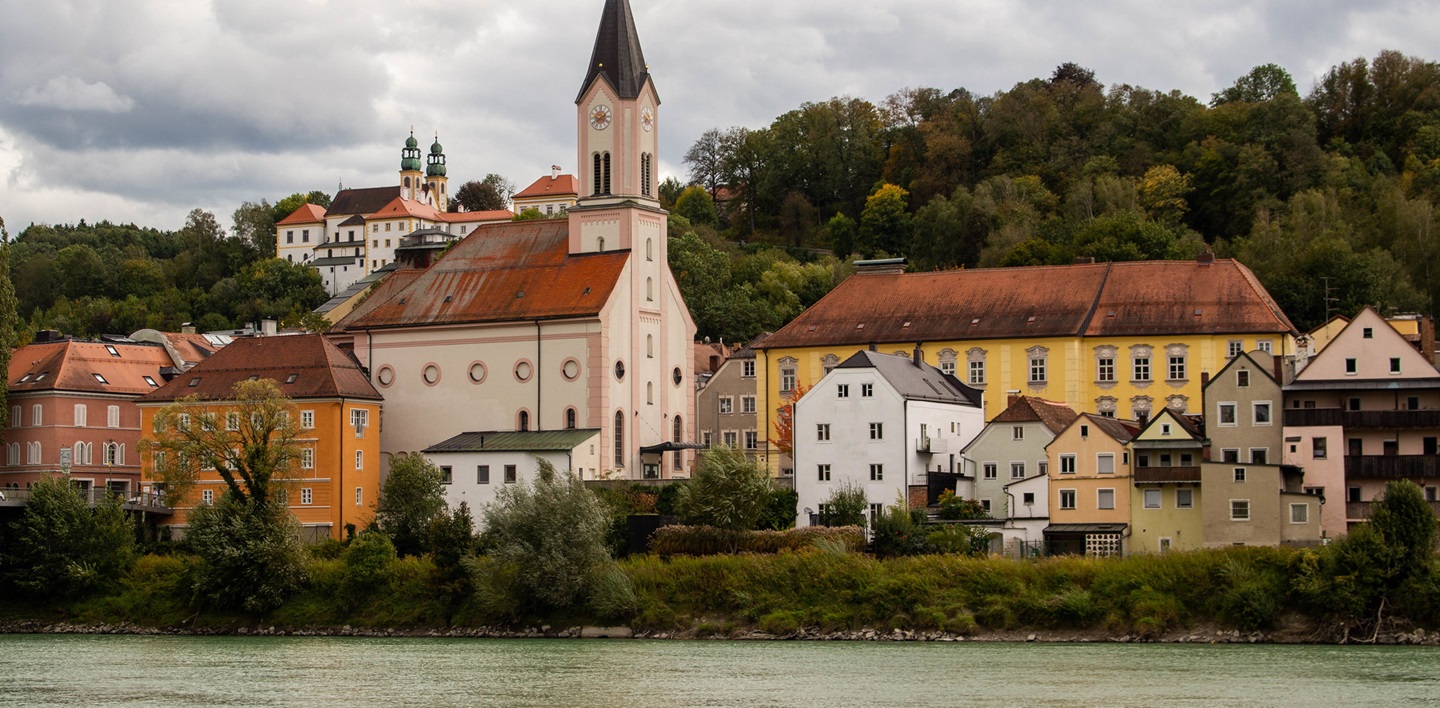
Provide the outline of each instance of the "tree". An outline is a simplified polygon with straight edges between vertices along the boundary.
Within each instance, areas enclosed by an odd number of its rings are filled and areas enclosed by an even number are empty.
[[[500,175],[491,172],[481,181],[469,181],[464,183],[453,194],[450,206],[452,211],[497,211],[507,209],[511,198],[516,190],[514,184]]]
[[[19,520],[9,524],[15,535],[4,547],[5,575],[9,582],[26,593],[49,597],[72,597],[84,594],[119,578],[133,560],[134,530],[118,496],[107,495],[98,500],[93,510],[76,485],[72,485],[68,476],[47,475],[30,488],[30,500]]]
[[[847,258],[854,252],[858,228],[855,221],[842,213],[838,213],[827,222],[826,228],[831,244],[832,253],[842,259]]]
[[[278,607],[290,594],[302,587],[308,576],[307,554],[300,540],[301,526],[286,506],[283,489],[271,497],[243,497],[232,488],[213,504],[201,504],[190,512],[184,542],[202,559],[195,576],[196,596],[215,602],[223,608],[259,613]]]
[[[786,395],[773,425],[775,436],[768,441],[773,446],[783,454],[789,457],[793,457],[794,451],[794,415],[796,403],[809,391],[810,387],[804,384],[797,384],[795,388]]]
[[[699,186],[693,186],[684,190],[676,201],[674,209],[675,213],[686,218],[692,224],[715,225],[718,219],[714,201],[708,192]]]
[[[1191,189],[1188,178],[1183,175],[1173,166],[1166,164],[1153,167],[1147,171],[1137,186],[1138,202],[1155,221],[1172,226],[1180,223],[1180,219],[1189,208],[1185,198]]]
[[[714,199],[718,196],[718,190],[725,178],[724,163],[727,150],[724,133],[718,128],[713,128],[704,132],[687,151],[683,159],[684,163],[690,167],[690,182],[701,187]]]
[[[276,202],[271,209],[272,224],[280,222],[305,204],[313,204],[327,209],[332,203],[330,195],[317,190],[306,193],[295,193]]]
[[[1388,483],[1380,501],[1374,505],[1370,521],[1390,552],[1388,575],[1392,580],[1392,585],[1397,588],[1412,579],[1425,576],[1436,564],[1437,519],[1419,486],[1409,480],[1397,480]]]
[[[153,434],[142,443],[147,452],[156,453],[155,473],[170,495],[182,500],[198,480],[202,470],[214,470],[226,484],[228,494],[240,502],[254,501],[262,504],[283,491],[282,486],[295,477],[300,459],[298,412],[273,379],[236,382],[228,399],[221,401],[203,401],[192,396],[180,399],[160,411],[155,418]],[[256,507],[244,506],[245,513],[264,516],[270,513]]]
[[[452,511],[443,511],[431,521],[427,536],[429,552],[435,567],[434,584],[438,592],[446,601],[447,621],[458,603],[474,591],[473,577],[465,565],[473,556],[476,548],[473,519],[467,503],[462,502]]]
[[[907,210],[908,191],[895,185],[885,184],[867,199],[861,216],[857,249],[868,258],[883,253],[893,256],[902,255],[908,244],[910,216]]]
[[[770,499],[772,487],[768,471],[751,461],[739,450],[721,446],[701,453],[690,482],[681,489],[678,504],[679,515],[687,524],[713,526],[718,528],[736,530],[753,530]]]
[[[421,555],[426,549],[427,537],[431,524],[444,513],[446,508],[442,471],[422,455],[408,455],[394,459],[377,501],[375,521],[380,531],[390,538],[397,553],[403,556]]]
[[[609,567],[612,561],[603,541],[610,522],[600,501],[572,472],[558,472],[550,462],[540,459],[538,476],[533,485],[523,483],[503,486],[498,492],[496,501],[485,508],[486,540],[491,556],[514,570],[517,596],[535,609],[564,609],[572,606],[582,599],[594,579]]]
[[[679,180],[672,176],[668,176],[659,184],[657,192],[660,199],[661,207],[667,210],[673,210],[675,204],[685,187]]]
[[[529,207],[524,209],[513,217],[512,221],[524,221],[543,220],[549,218],[536,207]]]
[[[262,198],[258,203],[246,201],[232,213],[232,231],[236,238],[249,245],[265,258],[274,257],[276,253],[276,228],[275,207]]]
[[[821,505],[820,522],[822,526],[865,526],[865,515],[868,510],[868,501],[864,488],[853,482],[848,481],[833,490],[825,502]]]
[[[0,371],[7,372],[12,352],[17,345],[17,303],[16,294],[10,271],[11,248],[8,233],[5,229],[3,218],[0,218]],[[5,377],[0,377],[0,440],[3,440],[3,431],[9,427],[9,406],[5,405],[8,397],[9,373]]]
[[[108,269],[105,263],[92,247],[77,243],[60,250],[56,256],[55,267],[62,293],[71,298],[94,297],[108,295],[107,276]]]
[[[1212,95],[1211,108],[1232,102],[1241,102],[1258,103],[1271,100],[1283,93],[1298,96],[1298,92],[1292,77],[1284,68],[1272,63],[1268,63],[1256,67],[1244,76],[1239,78],[1231,87]]]

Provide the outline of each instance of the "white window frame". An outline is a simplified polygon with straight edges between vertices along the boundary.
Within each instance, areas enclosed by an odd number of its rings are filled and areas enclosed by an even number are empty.
[[[213,504],[214,500],[214,494],[213,490],[206,489],[202,491],[201,499],[202,497],[202,503],[207,504]]]
[[[1076,489],[1070,489],[1062,488],[1057,491],[1057,508],[1061,510],[1076,510],[1078,507],[1078,495]],[[1066,505],[1067,494],[1070,504]]]
[[[1175,509],[1194,509],[1194,489],[1175,489]],[[1187,492],[1188,500],[1181,502],[1181,492]]]
[[[722,415],[729,415],[734,413],[734,396],[720,396],[718,399],[718,412]]]
[[[986,385],[985,374],[985,360],[970,360],[968,369],[970,385],[975,386]]]
[[[355,470],[360,471],[364,469],[364,450],[355,450]]]
[[[40,404],[34,404],[32,407],[32,418],[31,427],[41,427],[43,424],[43,406]]]
[[[74,409],[74,427],[87,427],[88,413],[88,407],[84,404],[75,404]]]
[[[832,466],[829,464],[817,464],[817,481],[822,482],[828,482],[832,481]]]
[[[742,378],[754,378],[756,374],[756,362],[753,360],[744,360],[742,363]]]
[[[307,430],[314,429],[315,425],[314,420],[314,410],[301,410],[301,418],[300,427]]]
[[[1132,362],[1132,381],[1137,382],[1148,382],[1152,381],[1152,372],[1151,368],[1152,356],[1146,356],[1144,357],[1133,357]]]
[[[871,422],[869,425],[869,440],[874,441],[883,441],[883,422]]]
[[[1252,519],[1250,499],[1230,499],[1230,510],[1229,514],[1231,522],[1248,522]],[[1236,504],[1243,504],[1244,513],[1242,517],[1236,513],[1241,509]]]
[[[1012,427],[1012,441],[1024,441],[1024,426],[1017,425]]]
[[[831,425],[828,423],[819,423],[817,426],[817,442],[830,442],[831,438]]]
[[[1290,515],[1290,523],[1296,525],[1305,525],[1309,523],[1308,515],[1309,505],[1305,503],[1292,503],[1289,505]],[[1297,510],[1302,512],[1303,518],[1296,520],[1296,514]]]
[[[1116,382],[1115,361],[1115,357],[1097,357],[1097,374],[1096,378],[1097,382],[1112,383]]]
[[[849,398],[849,384],[837,384],[836,391],[836,398]]]
[[[1274,417],[1274,407],[1271,401],[1252,401],[1252,425],[1268,427],[1273,425]],[[1259,421],[1259,414],[1262,409],[1266,411],[1266,421]]]
[[[753,395],[745,395],[741,397],[741,414],[755,414],[757,411],[756,402],[757,398]]]
[[[1238,402],[1230,401],[1217,402],[1216,425],[1219,427],[1238,427]],[[1227,407],[1230,409],[1230,422],[1224,422],[1225,417],[1224,413]]]
[[[1248,477],[1247,468],[1243,466],[1232,467],[1232,481],[1236,483],[1245,483]]]
[[[1011,471],[1011,480],[1021,480],[1026,478],[1026,463],[1023,461],[1013,461],[1010,463]]]
[[[884,481],[884,476],[883,463],[870,463],[869,467],[870,481],[875,482]]]
[[[306,447],[301,449],[301,469],[314,469],[314,457],[315,449],[308,447]]]
[[[364,499],[363,491],[364,487],[357,486],[355,489],[355,506],[363,506],[363,497]]]
[[[1075,474],[1077,469],[1076,461],[1078,457],[1074,454],[1061,454],[1059,457],[1059,474]]]
[[[309,506],[313,504],[313,488],[306,487],[301,489],[300,501],[301,505]]]
[[[240,417],[238,412],[232,411],[226,413],[226,417],[225,430],[233,432],[239,430],[239,423]]]
[[[1097,488],[1096,505],[1097,510],[1115,510],[1117,501],[1114,488]],[[1108,492],[1110,498],[1108,507],[1103,504],[1103,496]]]
[[[1111,453],[1096,453],[1096,474],[1112,475],[1116,474],[1116,462],[1115,455],[1112,451]],[[1101,461],[1108,458],[1111,471],[1105,472]]]
[[[993,480],[998,479],[998,462],[986,462],[982,464],[982,475],[984,480]]]
[[[874,383],[861,383],[861,398],[872,398],[874,394]]]
[[[112,428],[121,428],[121,413],[120,406],[116,405],[107,406],[107,427]]]

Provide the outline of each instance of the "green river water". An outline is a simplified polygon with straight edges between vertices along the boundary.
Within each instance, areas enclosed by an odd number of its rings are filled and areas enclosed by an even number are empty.
[[[1215,645],[913,643],[578,640],[491,640],[0,635],[0,706],[465,706],[584,706],[588,707],[709,706],[1099,706],[1440,705],[1440,651],[1435,648]]]

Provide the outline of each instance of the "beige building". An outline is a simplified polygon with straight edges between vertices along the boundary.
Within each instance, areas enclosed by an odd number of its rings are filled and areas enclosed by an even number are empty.
[[[1321,541],[1320,513],[1321,497],[1303,492],[1304,475],[1298,467],[1289,465],[1207,462],[1202,465],[1201,476],[1205,493],[1202,501],[1205,545],[1211,547],[1242,545],[1315,545]]]
[[[755,461],[768,432],[760,426],[760,419],[757,413],[756,368],[756,353],[750,345],[735,352],[721,362],[713,374],[705,380],[697,394],[696,424],[699,443],[703,446],[725,446],[743,450],[749,460]]]
[[[1046,448],[1048,460],[1050,525],[1043,531],[1050,554],[1078,554],[1102,556],[1121,555],[1127,551],[1126,538],[1130,532],[1130,507],[1131,463],[1128,445],[1138,432],[1138,426],[1133,422],[1084,413],[1071,422]]]

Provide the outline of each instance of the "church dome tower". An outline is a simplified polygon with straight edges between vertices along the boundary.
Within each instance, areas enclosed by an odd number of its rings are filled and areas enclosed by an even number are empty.
[[[413,133],[413,128],[403,147],[400,171],[401,198],[409,200],[416,200],[424,185],[421,154],[418,142]]]
[[[448,182],[446,160],[442,146],[438,141],[438,133],[435,140],[430,149],[430,153],[427,158],[426,177],[426,183],[429,187],[437,209],[445,212],[448,208]]]

